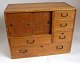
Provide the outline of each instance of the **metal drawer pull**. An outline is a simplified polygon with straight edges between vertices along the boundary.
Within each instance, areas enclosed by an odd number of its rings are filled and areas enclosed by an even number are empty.
[[[59,36],[59,39],[65,39],[67,37],[63,36]]]
[[[62,14],[64,13],[61,13],[61,17],[67,17],[68,15],[68,13]]]
[[[63,49],[63,45],[61,46],[56,46],[56,50],[57,49],[60,50],[58,49]]]
[[[27,51],[27,49],[23,49],[18,51],[21,53],[26,53]]]
[[[32,40],[34,41],[29,42],[29,40],[27,40],[27,44],[32,44],[36,41]]]
[[[63,24],[60,24],[60,27],[66,27],[67,25],[67,23]]]

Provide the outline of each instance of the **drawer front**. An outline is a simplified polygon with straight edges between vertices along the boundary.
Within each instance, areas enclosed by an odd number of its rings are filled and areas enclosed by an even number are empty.
[[[50,43],[51,43],[51,35],[44,35],[40,36],[42,35],[36,35],[38,36],[34,36],[22,37],[10,37],[9,40],[11,47],[20,46],[25,46],[23,45],[31,46],[37,44]]]
[[[12,56],[10,57],[14,58],[18,58],[27,57],[38,56],[49,55],[56,54],[65,53],[70,51],[70,45],[71,47],[70,42],[65,42],[67,43],[62,43],[61,45],[61,43],[47,44],[37,45],[29,47],[26,46],[20,47],[15,48],[17,47],[13,48],[11,48],[12,50],[11,49],[11,54]]]
[[[62,42],[71,41],[72,37],[72,31],[68,31],[64,32],[60,31],[62,32],[54,32],[53,36],[52,39],[53,37],[53,42]]]
[[[8,35],[12,37],[13,35],[13,37],[16,36],[14,37],[19,36],[32,35],[32,26],[29,24],[32,24],[28,22],[31,22],[32,17],[31,19],[31,13],[14,13],[12,14],[6,14],[6,23]]]
[[[53,23],[53,27],[54,31],[61,31],[73,29],[74,21],[75,20],[55,20]]]
[[[54,17],[55,20],[62,19],[74,19],[75,11],[55,11],[55,19]]]

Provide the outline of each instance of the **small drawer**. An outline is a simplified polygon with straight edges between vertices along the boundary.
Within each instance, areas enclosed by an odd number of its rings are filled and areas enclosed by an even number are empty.
[[[55,48],[55,53],[58,54],[70,52],[71,48],[71,42],[69,40],[68,42],[66,41],[62,43],[57,43],[59,42],[55,43],[54,42]]]
[[[64,43],[59,43],[45,44],[37,45],[29,47],[27,46],[17,47],[11,48],[11,57],[13,58],[17,58],[30,57],[38,56],[49,55],[55,54],[66,53],[70,51],[71,44],[69,43],[71,42],[68,42]]]
[[[73,29],[74,21],[75,20],[55,20],[53,23],[53,27],[54,31],[61,31]]]
[[[55,11],[55,17],[54,15],[55,19],[55,20],[62,19],[74,19],[75,11]]]
[[[36,35],[34,36],[21,37],[9,37],[9,40],[11,47],[20,46],[27,45],[30,46],[28,45],[32,46],[30,45],[40,44],[47,43],[51,43],[51,35]]]
[[[71,41],[72,37],[72,31],[68,31],[64,32],[63,30],[63,32],[61,31],[59,32],[54,32],[53,36],[52,39],[53,37],[53,42],[62,42]]]

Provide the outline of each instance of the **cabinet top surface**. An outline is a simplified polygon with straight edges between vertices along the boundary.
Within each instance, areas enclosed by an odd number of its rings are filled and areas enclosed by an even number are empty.
[[[17,4],[8,4],[8,5],[4,12],[6,13],[10,13],[23,12],[34,12],[45,11],[49,11],[62,10],[75,10],[75,8],[64,2],[47,2],[43,3],[31,3]]]

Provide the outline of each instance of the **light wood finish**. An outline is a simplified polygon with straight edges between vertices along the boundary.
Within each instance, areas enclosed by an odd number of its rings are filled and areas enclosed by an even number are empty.
[[[67,10],[69,11],[55,11],[55,16],[54,20],[67,19],[65,20],[69,19],[67,20],[74,19],[75,10],[74,12],[73,10],[71,11]]]
[[[12,54],[11,52],[12,58],[20,58],[27,57],[40,56],[46,55],[59,54],[67,52],[70,52],[70,48],[71,46],[70,42],[66,42],[64,43],[60,43],[46,44],[38,45],[32,46],[28,47],[30,46],[26,47],[28,46],[19,47],[15,48],[17,47],[11,49],[12,51],[11,50]]]
[[[72,37],[72,30],[68,31],[66,31],[54,32],[53,38],[53,42],[62,42],[71,41]]]
[[[6,14],[7,17],[6,18],[7,21],[6,22],[7,26],[6,24],[7,28],[7,31],[10,37],[11,36],[19,36],[32,35],[32,26],[28,26],[28,23],[31,22],[31,17],[32,19],[31,14],[32,13],[21,13],[17,14],[18,13],[14,14]],[[16,27],[17,27],[17,28],[16,29]],[[23,32],[23,33],[22,34],[22,32]]]
[[[5,13],[13,13],[26,12],[35,12],[46,11],[50,11],[63,10],[75,10],[75,8],[71,6],[64,2],[47,2],[43,3],[29,3],[25,4],[27,3],[21,4],[9,4],[5,11]]]
[[[51,23],[50,25],[51,17],[51,12],[34,12],[32,13],[33,19],[32,17],[33,29],[33,34],[47,34],[51,32],[50,29],[51,31]],[[44,22],[44,23],[43,24],[43,22]]]
[[[11,54],[11,58],[21,58],[28,57],[39,56],[48,55],[57,54],[66,53],[70,51],[71,47],[73,33],[74,27],[74,22],[76,11],[76,9],[75,8],[71,6],[66,3],[62,2],[48,2],[44,3],[31,3],[25,4],[27,3],[23,4],[9,4],[5,10],[4,12],[6,27],[7,34],[9,42]]]
[[[51,43],[51,35],[34,35],[32,36],[20,37],[9,37],[9,40],[11,47],[17,47],[26,45],[27,46],[33,46],[37,44],[44,44],[49,43],[47,44]]]
[[[34,13],[15,13],[15,14],[6,14],[7,17],[6,17],[7,21],[6,21],[6,24],[7,24],[7,31],[10,37],[11,36],[11,37],[13,36],[14,37],[15,36],[16,37],[16,36],[26,36],[26,35],[32,35],[32,34],[47,34],[50,33],[51,31],[50,29],[52,29],[50,28],[52,26],[50,25],[50,21],[52,21],[50,19],[51,18],[51,13],[50,12],[37,12],[38,13],[34,12]],[[43,22],[45,22],[43,23]],[[16,27],[18,27],[16,28]],[[45,23],[45,24],[44,23]],[[17,29],[18,28],[18,29]],[[22,33],[23,32],[23,33]]]
[[[57,20],[53,21],[53,27],[54,31],[52,32],[61,31],[73,29],[74,24],[74,20],[72,19],[70,20],[64,19],[62,20]]]

